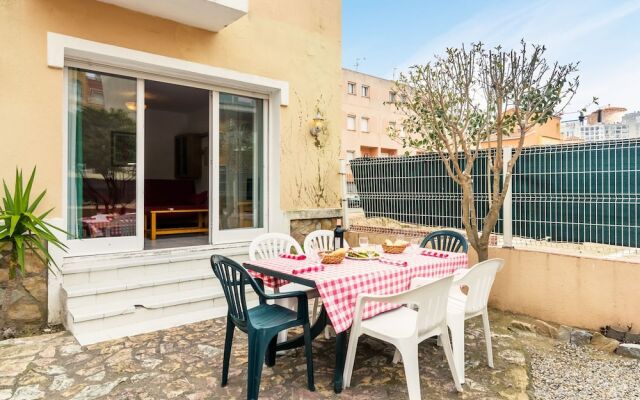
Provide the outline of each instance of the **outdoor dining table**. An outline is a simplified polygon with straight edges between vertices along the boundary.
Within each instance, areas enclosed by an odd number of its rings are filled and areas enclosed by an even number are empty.
[[[342,263],[333,265],[321,264],[316,260],[307,259],[299,260],[281,257],[247,262],[243,264],[254,277],[263,281],[264,285],[275,289],[292,282],[317,289],[323,305],[318,317],[311,328],[312,339],[321,334],[328,323],[332,325],[336,333],[336,346],[334,380],[334,391],[339,394],[344,386],[342,381],[346,353],[347,331],[353,322],[356,300],[359,294],[389,295],[409,290],[413,277],[429,277],[438,278],[452,274],[459,269],[468,267],[467,255],[463,253],[452,253],[437,251],[427,251],[428,255],[423,255],[421,251],[412,252],[408,250],[402,254],[384,254],[380,260],[359,260],[345,259]],[[386,303],[368,302],[364,310],[363,319],[369,318],[399,306]],[[301,347],[304,342],[301,334],[285,342],[277,344],[276,351]]]

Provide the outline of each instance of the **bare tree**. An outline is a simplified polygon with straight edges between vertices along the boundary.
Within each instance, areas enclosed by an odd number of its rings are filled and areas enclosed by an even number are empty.
[[[523,40],[519,49],[506,51],[499,47],[487,50],[482,43],[447,49],[445,54],[426,64],[412,66],[407,73],[402,73],[395,84],[396,99],[393,103],[405,117],[401,128],[390,131],[390,136],[402,142],[405,148],[413,148],[437,153],[443,162],[449,176],[462,188],[462,222],[471,246],[477,251],[479,260],[487,260],[490,235],[496,224],[510,183],[514,166],[521,153],[526,134],[536,125],[545,123],[554,116],[561,114],[578,88],[577,63],[561,64],[548,62],[544,56],[546,48],[540,45],[527,45]],[[482,149],[489,149],[490,185],[491,194],[488,212],[481,217],[476,210],[472,171]],[[503,145],[505,138],[517,138],[517,146],[502,178],[503,160]]]

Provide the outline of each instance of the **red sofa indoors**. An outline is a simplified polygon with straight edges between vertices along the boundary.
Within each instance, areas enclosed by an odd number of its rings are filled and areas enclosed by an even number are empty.
[[[196,193],[195,184],[194,180],[145,179],[145,214],[149,220],[151,210],[164,210],[169,208],[178,209],[208,209],[208,191]],[[173,214],[164,216],[158,223],[164,225],[178,226],[185,222],[189,223],[197,219],[196,215]]]

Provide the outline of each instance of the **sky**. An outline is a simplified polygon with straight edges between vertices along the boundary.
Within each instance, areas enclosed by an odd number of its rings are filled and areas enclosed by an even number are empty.
[[[502,45],[506,49],[516,48],[523,37],[527,42],[547,45],[547,60],[563,63],[579,62],[580,86],[563,119],[574,119],[576,114],[572,114],[591,102],[592,97],[598,97],[600,106],[611,104],[625,107],[631,111],[640,111],[640,0],[406,0],[343,0],[343,50],[342,59],[343,67],[390,79],[411,65],[427,63],[436,54],[443,54],[445,48],[480,41],[490,46]]]

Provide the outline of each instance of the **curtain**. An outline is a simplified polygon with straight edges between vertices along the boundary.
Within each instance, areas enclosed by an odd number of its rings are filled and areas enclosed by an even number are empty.
[[[82,87],[78,78],[78,71],[69,69],[68,128],[68,201],[67,206],[68,224],[67,228],[70,238],[82,238],[83,182],[83,135],[82,112]]]

